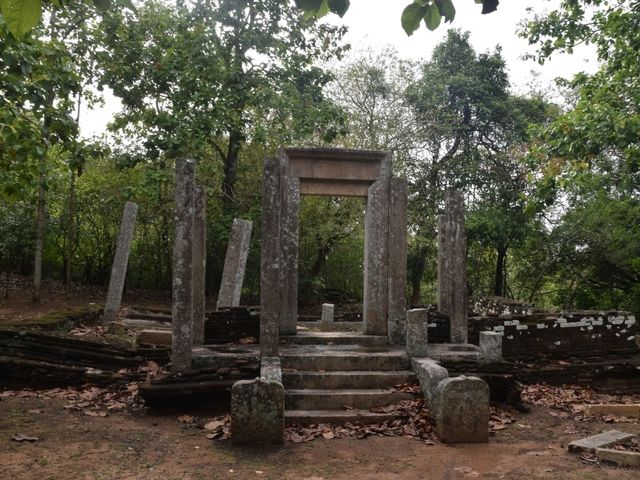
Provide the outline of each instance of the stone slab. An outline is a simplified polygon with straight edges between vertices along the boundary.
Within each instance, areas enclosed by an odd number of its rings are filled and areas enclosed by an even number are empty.
[[[502,360],[502,350],[503,334],[499,332],[480,332],[479,337],[479,349],[484,360],[489,361],[498,361]]]
[[[412,367],[418,379],[424,396],[429,408],[435,411],[438,394],[438,388],[441,381],[449,377],[448,370],[437,363],[437,362],[429,358],[412,358]]]
[[[483,443],[488,441],[489,431],[489,387],[482,379],[475,377],[460,376],[442,380],[438,386],[435,414],[436,432],[440,440],[445,443]]]
[[[568,451],[571,453],[581,453],[583,452],[594,453],[597,448],[603,448],[630,440],[636,435],[616,430],[610,430],[605,432],[568,443]]]
[[[228,307],[232,307],[239,306],[241,295],[247,260],[249,252],[252,227],[252,222],[237,218],[233,220],[232,229],[227,248],[221,284],[216,305],[217,310]]]
[[[332,323],[334,322],[335,312],[335,308],[334,304],[324,303],[322,305],[321,322],[328,323]]]
[[[634,468],[640,468],[640,453],[631,451],[625,451],[612,449],[596,448],[595,452],[596,456],[599,461],[613,463],[619,466]]]
[[[133,237],[138,209],[138,205],[131,202],[126,202],[124,207],[117,244],[111,271],[107,297],[104,308],[103,319],[106,322],[111,322],[116,320],[118,312],[120,308],[126,275],[131,244]]]
[[[433,343],[429,345],[429,357],[436,360],[481,360],[482,356],[479,347],[471,344],[449,343],[441,343],[435,344]]]
[[[285,371],[283,374],[283,381],[285,388],[298,389],[366,389],[370,388],[374,389],[389,388],[397,385],[415,382],[416,378],[415,373],[408,371],[327,371],[323,372],[311,371]]]
[[[591,404],[589,405],[585,405],[585,414],[589,416],[602,415],[610,415],[623,416],[633,418],[640,418],[640,404],[599,404],[595,405]]]
[[[306,425],[329,424],[346,424],[346,423],[363,425],[368,424],[377,424],[396,419],[395,414],[389,413],[378,413],[372,412],[366,409],[354,409],[352,410],[289,410],[285,412],[285,419],[286,425]]]
[[[342,410],[347,406],[356,409],[367,409],[377,407],[383,407],[404,400],[411,400],[416,397],[411,393],[397,391],[391,388],[385,389],[288,389],[285,394],[285,403],[286,409],[299,410]]]
[[[136,337],[136,345],[163,345],[167,346],[171,345],[172,339],[172,335],[171,331],[167,329],[163,330],[154,330],[148,329],[139,331]]]

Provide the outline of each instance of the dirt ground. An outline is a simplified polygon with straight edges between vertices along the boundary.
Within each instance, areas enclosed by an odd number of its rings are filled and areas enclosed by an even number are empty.
[[[344,480],[482,479],[627,480],[640,478],[638,471],[596,464],[587,459],[567,453],[567,444],[572,440],[611,429],[640,434],[640,423],[612,423],[611,419],[578,421],[560,410],[541,406],[534,407],[531,413],[510,412],[515,421],[493,435],[488,444],[451,446],[403,437],[381,437],[328,439],[319,438],[307,443],[288,442],[281,447],[265,448],[234,447],[229,440],[210,440],[202,426],[217,413],[206,411],[154,411],[146,409],[119,408],[101,417],[96,411],[69,407],[69,400],[60,395],[44,395],[40,392],[6,393],[0,377],[0,480],[36,479],[41,480],[130,480],[157,479],[161,480],[238,479]],[[98,289],[84,289],[62,293],[55,284],[48,288],[40,305],[31,304],[28,286],[17,285],[8,300],[0,300],[0,325],[6,320],[27,319],[55,310],[87,306],[104,298],[104,292]],[[132,292],[135,303],[163,304],[162,296],[145,298]],[[17,435],[36,437],[35,441],[15,441]]]
[[[602,421],[577,421],[559,417],[555,410],[538,407],[528,414],[514,412],[515,422],[497,432],[486,445],[428,445],[424,441],[400,437],[371,437],[363,439],[316,439],[308,443],[287,442],[283,447],[265,448],[234,447],[228,440],[208,440],[200,422],[186,423],[179,418],[186,412],[111,412],[105,417],[88,416],[81,411],[65,409],[66,400],[53,398],[20,398],[8,396],[0,399],[0,479],[30,479],[48,480],[103,479],[278,479],[305,480],[338,479],[361,480],[374,478],[378,480],[459,479],[476,478],[517,480],[521,479],[622,480],[639,478],[638,472],[615,467],[593,464],[567,452],[568,441],[613,428],[640,435],[640,423],[606,423]],[[36,442],[18,442],[12,439],[17,433],[38,438]]]

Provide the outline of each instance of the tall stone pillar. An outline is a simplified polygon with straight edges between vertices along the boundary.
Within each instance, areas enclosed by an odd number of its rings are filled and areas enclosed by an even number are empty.
[[[171,358],[173,372],[184,372],[191,369],[192,350],[193,304],[192,286],[193,282],[193,247],[192,243],[194,214],[195,161],[179,159],[176,163],[175,208],[175,235],[173,257],[172,339],[172,349]]]
[[[365,217],[364,276],[363,321],[364,333],[370,335],[387,335],[388,297],[388,272],[389,210],[389,196],[391,159],[388,155],[380,166],[381,170],[379,178],[369,187]]]
[[[290,176],[286,158],[282,156],[280,157],[282,173],[281,178],[281,216],[280,223],[281,227],[280,244],[282,254],[281,285],[280,293],[281,297],[280,316],[280,333],[284,335],[295,335],[297,331],[298,291],[298,260],[299,236],[300,182],[299,178]]]
[[[126,202],[124,207],[115,255],[113,261],[108,291],[103,316],[103,321],[108,322],[116,320],[117,314],[121,304],[126,275],[131,244],[134,232],[138,208],[137,204],[130,202]]]
[[[466,269],[466,250],[464,197],[461,191],[447,192],[445,205],[447,220],[446,232],[449,243],[447,248],[449,273],[450,277],[449,309],[448,313],[450,321],[452,343],[468,343],[467,312],[468,306]]]
[[[281,168],[279,160],[274,158],[265,158],[262,188],[261,252],[260,323],[260,351],[261,357],[278,357],[280,305],[281,301],[280,293],[281,285],[280,271],[282,267],[282,258],[280,246],[280,218],[281,214],[280,189]]]
[[[240,304],[241,295],[247,260],[249,252],[252,227],[252,222],[241,219],[234,219],[231,234],[227,248],[222,279],[216,306],[218,310],[227,307],[234,307]]]
[[[204,331],[206,308],[206,193],[204,188],[200,185],[196,185],[194,197],[193,252],[193,345],[202,345],[204,342]]]
[[[442,214],[438,216],[438,231],[437,235],[438,245],[437,268],[437,303],[438,311],[448,315],[449,311],[450,293],[450,265],[448,265],[449,255],[447,248],[449,247],[448,235],[446,230],[448,223],[446,214]]]
[[[391,344],[405,345],[407,332],[406,321],[406,312],[407,308],[406,295],[407,269],[407,183],[405,178],[391,178],[389,225],[389,245],[388,264],[389,272],[388,295],[389,299],[388,308],[388,333]]]

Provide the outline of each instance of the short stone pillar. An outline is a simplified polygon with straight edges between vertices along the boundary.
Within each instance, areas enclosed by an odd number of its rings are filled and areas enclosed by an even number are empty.
[[[195,162],[190,160],[177,159],[176,164],[175,209],[175,233],[173,258],[172,327],[172,349],[171,353],[172,371],[177,372],[184,372],[191,369],[193,328],[193,249],[192,238],[193,234],[194,212]]]
[[[503,334],[499,332],[485,331],[487,332],[480,332],[479,337],[479,346],[483,359],[487,361],[498,361],[502,360],[502,352]]]
[[[108,322],[115,321],[121,304],[126,275],[131,244],[133,237],[138,209],[138,205],[131,202],[126,202],[124,207],[115,255],[113,261],[108,291],[103,316],[103,321]]]
[[[234,219],[227,249],[222,279],[216,306],[218,310],[222,308],[239,306],[241,295],[247,260],[249,252],[252,227],[252,222],[241,219]]]
[[[334,321],[335,312],[335,308],[334,304],[323,303],[322,306],[321,322],[324,323],[333,323]]]
[[[424,357],[428,356],[428,311],[425,309],[412,309],[407,312],[406,317],[407,332],[406,337],[407,355],[410,357]]]
[[[489,431],[489,387],[481,378],[461,376],[443,379],[438,386],[438,396],[435,413],[436,433],[441,441],[445,443],[482,443],[488,441]]]
[[[451,331],[450,335],[451,343],[468,343],[467,311],[468,305],[466,277],[466,251],[464,198],[462,192],[456,191],[451,191],[446,193],[445,204],[445,213],[438,218],[439,227],[438,238],[439,251],[438,256],[438,310],[448,315],[450,322]]]
[[[204,189],[201,185],[195,185],[194,208],[193,243],[193,345],[202,345],[204,342],[204,330],[206,310],[206,193]]]
[[[237,444],[284,444],[284,388],[282,382],[280,359],[276,357],[262,357],[261,362],[261,377],[254,380],[242,380],[235,383],[232,388],[231,395],[231,413],[232,443]]]

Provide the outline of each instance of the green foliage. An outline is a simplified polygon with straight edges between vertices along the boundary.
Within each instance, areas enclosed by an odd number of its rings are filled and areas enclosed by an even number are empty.
[[[0,9],[10,32],[16,37],[21,37],[34,28],[39,23],[42,13],[42,7],[41,0],[2,0],[0,4]]]

